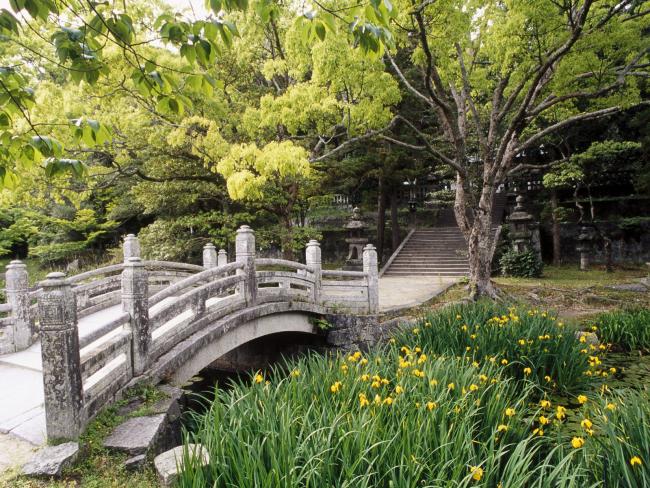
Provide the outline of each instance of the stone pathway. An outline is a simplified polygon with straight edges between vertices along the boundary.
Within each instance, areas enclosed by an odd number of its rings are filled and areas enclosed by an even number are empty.
[[[384,275],[379,280],[379,311],[384,313],[417,306],[431,299],[440,294],[459,281],[459,277],[415,276],[388,276]]]
[[[22,440],[10,434],[0,434],[0,486],[3,486],[3,472],[16,470],[31,459],[34,453],[38,448],[29,442]]]
[[[43,401],[43,382],[40,343],[35,343],[26,350],[16,353],[0,356],[0,391],[6,392],[0,404],[0,434],[7,434],[36,446],[43,446],[46,441],[45,416]],[[87,335],[109,321],[121,312],[121,304],[80,319],[79,324],[80,337]]]

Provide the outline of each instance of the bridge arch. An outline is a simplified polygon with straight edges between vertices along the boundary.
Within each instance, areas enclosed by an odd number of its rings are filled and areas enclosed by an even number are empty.
[[[212,324],[181,343],[165,354],[152,366],[149,377],[154,383],[164,380],[176,385],[182,385],[194,376],[214,362],[235,349],[257,339],[275,334],[292,332],[316,336],[321,333],[312,320],[320,316],[325,310],[307,303],[275,302],[250,309],[243,314],[238,313]]]

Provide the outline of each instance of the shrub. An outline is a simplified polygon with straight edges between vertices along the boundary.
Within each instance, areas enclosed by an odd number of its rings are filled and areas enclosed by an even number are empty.
[[[595,354],[578,341],[572,332],[564,332],[564,325],[551,313],[505,306],[486,301],[475,304],[452,306],[420,319],[416,328],[397,337],[397,341],[408,342],[414,340],[414,334],[419,345],[436,354],[464,356],[481,364],[488,362],[497,363],[507,375],[519,380],[526,379],[532,381],[545,390],[555,390],[563,392],[574,392],[582,390],[589,380],[588,374],[591,369],[589,354]],[[599,366],[592,361],[594,367]]]
[[[397,345],[381,348],[365,356],[358,352],[347,356],[325,357],[313,356],[289,363],[286,368],[274,369],[269,376],[255,375],[250,381],[235,383],[229,391],[218,390],[208,412],[196,416],[198,431],[186,436],[186,442],[200,442],[210,452],[210,465],[205,471],[188,462],[179,482],[180,487],[273,486],[293,487],[347,486],[351,487],[492,486],[585,487],[585,473],[564,460],[552,466],[549,459],[555,454],[543,438],[531,437],[532,426],[527,417],[530,388],[504,377],[497,366],[489,363],[476,367],[454,357],[436,357],[412,343],[401,348]]]
[[[499,264],[501,272],[504,276],[523,277],[529,278],[542,276],[543,264],[536,253],[531,250],[520,252],[511,250],[504,253],[499,260]]]
[[[633,309],[629,310],[621,310],[602,314],[595,320],[599,329],[599,337],[602,342],[615,344],[626,350],[650,350],[650,310],[646,309]]]

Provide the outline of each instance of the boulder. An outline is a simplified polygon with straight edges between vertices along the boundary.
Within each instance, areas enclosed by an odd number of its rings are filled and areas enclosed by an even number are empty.
[[[185,449],[189,452],[194,461],[203,467],[209,465],[209,452],[200,444],[188,444],[187,447],[181,446],[176,447],[157,456],[154,460],[155,469],[161,486],[167,487],[173,486],[176,482],[180,473],[183,471],[183,466],[184,458],[183,454]]]
[[[60,477],[64,468],[72,465],[76,460],[79,454],[79,444],[75,441],[53,446],[47,446],[37,452],[31,460],[23,466],[23,474],[29,476],[52,477]]]
[[[588,345],[598,346],[600,344],[599,339],[596,333],[592,332],[584,331],[576,331],[576,337],[579,341],[584,343]]]
[[[115,428],[113,432],[105,439],[103,444],[106,448],[123,452],[133,456],[155,452],[157,442],[166,426],[166,414],[158,414],[160,415],[147,416],[130,418]]]

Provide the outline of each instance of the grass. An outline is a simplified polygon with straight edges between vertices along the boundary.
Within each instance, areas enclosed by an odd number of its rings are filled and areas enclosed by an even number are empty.
[[[539,286],[565,286],[569,287],[578,286],[580,287],[602,285],[608,285],[620,283],[628,281],[632,278],[641,278],[648,275],[648,267],[641,267],[615,268],[613,272],[609,273],[599,267],[594,267],[587,271],[580,271],[576,265],[569,266],[545,266],[542,276],[538,278],[529,278],[495,277],[494,281],[499,284],[508,285]]]
[[[532,435],[537,406],[531,406],[532,385],[522,389],[515,381],[504,376],[497,366],[489,363],[474,367],[464,359],[430,356],[413,343],[407,352],[396,345],[378,349],[365,355],[359,353],[331,358],[313,356],[290,363],[290,373],[278,367],[267,378],[257,375],[249,381],[236,383],[231,390],[219,392],[206,414],[198,416],[198,431],[187,436],[188,442],[200,442],[209,450],[211,462],[207,471],[190,464],[178,484],[182,487],[269,486],[300,487],[315,486],[385,487],[456,486],[567,486],[584,487],[587,474],[569,463],[571,452],[558,464],[549,463],[555,452],[543,437]],[[417,362],[418,374],[403,362]]]
[[[626,310],[619,310],[602,314],[595,319],[599,337],[603,342],[616,344],[618,348],[626,351],[637,350],[641,350],[646,352],[650,350],[650,310],[641,308]]]
[[[541,390],[565,394],[583,390],[590,379],[586,373],[598,367],[589,358],[590,353],[594,358],[596,351],[591,351],[578,341],[573,333],[565,329],[563,322],[558,320],[553,313],[538,310],[496,305],[491,302],[480,302],[476,304],[451,306],[435,314],[429,314],[419,320],[417,326],[407,333],[397,337],[397,341],[407,342],[410,336],[427,347],[433,354],[462,355],[481,364],[487,361],[499,365],[507,375],[515,379],[531,381]]]
[[[604,311],[631,306],[650,307],[650,293],[646,293],[612,289],[613,285],[638,282],[639,279],[647,276],[650,269],[646,266],[624,268],[619,266],[613,273],[607,273],[603,268],[597,267],[585,272],[579,271],[576,266],[564,266],[558,267],[546,266],[542,278],[515,278],[495,277],[494,281],[503,292],[513,300],[530,303],[534,306],[557,310],[558,314],[564,319],[576,318],[581,319],[595,316]]]
[[[596,403],[589,413],[588,418],[593,420],[594,435],[584,435],[585,445],[580,461],[594,475],[594,479],[601,479],[606,487],[650,487],[650,393],[646,390],[642,391],[627,391],[615,394]]]

